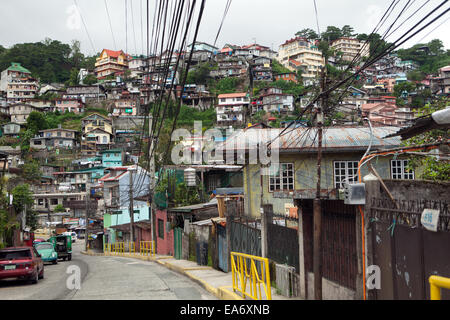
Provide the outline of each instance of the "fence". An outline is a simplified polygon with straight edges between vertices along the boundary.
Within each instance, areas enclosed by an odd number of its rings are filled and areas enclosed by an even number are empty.
[[[429,280],[430,286],[430,299],[433,300],[441,300],[441,288],[450,289],[450,279],[448,278],[441,277],[437,276],[430,276]]]
[[[298,226],[298,219],[294,219],[280,216],[268,213],[265,213],[267,217],[267,238],[268,244],[272,244],[276,243],[278,245],[267,245],[267,257],[272,260],[278,263],[294,267],[296,272],[299,273],[299,251]],[[280,221],[279,219],[284,220],[284,225],[276,224],[277,220]],[[288,223],[294,224],[296,228],[287,227]]]
[[[140,250],[140,254],[144,256],[155,256],[155,248],[154,241],[140,241],[140,247],[139,245]]]
[[[299,297],[299,284],[300,280],[299,275],[294,271],[296,271],[294,267],[287,266],[285,265],[275,264],[276,284],[277,288],[280,290],[282,295],[288,297]]]
[[[244,217],[231,217],[230,229],[230,238],[231,236],[230,247],[231,245],[230,251],[243,253],[256,256],[261,256],[261,236],[260,223],[255,220],[250,220]]]
[[[105,244],[105,255],[136,255],[136,242],[117,242],[115,243]],[[143,256],[155,256],[155,246],[153,241],[139,241],[139,254]]]
[[[231,252],[232,280],[233,278],[233,290],[242,293],[243,298],[248,297],[257,300],[262,300],[264,297],[268,300],[272,300],[270,279],[269,264],[268,259],[241,253]],[[249,284],[249,290],[247,290],[247,284]],[[263,292],[260,288],[263,287]]]
[[[368,265],[376,265],[380,267],[381,273],[381,289],[368,291],[368,299],[385,300],[425,300],[430,299],[431,288],[430,287],[429,276],[438,274],[445,277],[450,277],[450,257],[448,246],[450,239],[449,183],[437,183],[425,181],[406,181],[384,180],[385,184],[395,200],[394,203],[376,180],[366,184],[366,203],[365,210],[367,225],[367,253]],[[439,210],[437,232],[426,230],[421,223],[421,215],[425,209]],[[450,291],[442,291],[441,298],[445,300],[450,300]]]

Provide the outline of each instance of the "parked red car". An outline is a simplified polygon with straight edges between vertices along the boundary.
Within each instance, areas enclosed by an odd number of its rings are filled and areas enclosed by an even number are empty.
[[[4,279],[13,278],[23,279],[31,281],[34,284],[44,277],[44,264],[38,253],[34,247],[11,247],[0,250],[0,280]]]

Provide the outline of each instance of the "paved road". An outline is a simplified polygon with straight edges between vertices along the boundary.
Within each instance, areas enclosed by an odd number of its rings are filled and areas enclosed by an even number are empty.
[[[61,261],[56,265],[45,265],[45,277],[35,285],[22,281],[10,280],[0,281],[0,300],[20,300],[27,299],[34,300],[49,299],[53,300],[58,299],[82,300],[89,299],[106,300],[111,299],[128,300],[175,300],[179,299],[196,300],[211,300],[216,298],[190,279],[165,268],[157,263],[119,257],[103,257],[87,256],[80,253],[84,243],[80,241],[74,244],[74,250],[72,261]],[[81,290],[68,290],[66,283],[70,275],[65,272],[70,265],[77,265],[81,271]]]

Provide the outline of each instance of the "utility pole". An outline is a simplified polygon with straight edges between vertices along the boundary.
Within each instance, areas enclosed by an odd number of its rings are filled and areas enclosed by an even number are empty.
[[[317,110],[318,143],[317,170],[317,183],[316,196],[313,204],[314,220],[314,233],[313,258],[314,280],[314,288],[315,300],[322,300],[322,245],[321,241],[322,233],[322,210],[321,187],[321,173],[322,151],[323,127],[324,115],[323,111],[327,106],[327,94],[321,96],[321,100]],[[321,80],[321,92],[326,91],[326,63],[322,71]]]
[[[148,139],[149,146],[148,150],[149,150],[150,171],[149,184],[149,195],[150,209],[149,207],[150,213],[151,229],[152,239],[156,245],[156,237],[154,221],[154,212],[156,212],[155,195],[155,173],[154,150],[154,146],[152,134],[152,116],[149,115],[149,141]]]
[[[86,210],[85,211],[85,251],[87,251],[88,247],[88,235],[89,217],[89,213],[88,215],[89,207],[89,199],[90,195],[89,193],[89,189],[86,185],[86,189],[85,206]]]
[[[133,191],[133,174],[134,168],[130,168],[128,169],[129,175],[129,204],[130,224],[130,241],[133,242],[135,241],[134,234],[134,210]]]

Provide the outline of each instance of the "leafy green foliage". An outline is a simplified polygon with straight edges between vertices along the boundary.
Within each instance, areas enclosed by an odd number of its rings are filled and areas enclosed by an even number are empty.
[[[41,179],[42,174],[40,170],[40,166],[38,162],[33,160],[28,160],[30,161],[26,161],[22,167],[22,176],[26,181],[37,182]]]
[[[33,135],[35,135],[41,130],[49,129],[48,128],[48,123],[46,117],[42,112],[32,111],[29,115],[27,119],[27,123],[26,126],[28,130],[30,130]]]
[[[177,185],[173,201],[174,203],[177,207],[198,204],[202,201],[200,195],[202,191],[201,187],[200,186],[192,187],[188,187],[185,183],[181,183]]]
[[[295,34],[298,37],[303,37],[311,40],[320,38],[319,37],[318,34],[313,30],[309,28],[306,28],[299,31]]]
[[[28,43],[16,44],[8,49],[3,48],[0,52],[0,69],[4,70],[10,66],[12,62],[18,62],[31,71],[33,76],[39,78],[42,83],[52,83],[54,82],[63,83],[70,79],[70,75],[72,68],[86,67],[93,70],[96,57],[86,57],[79,51],[79,42],[75,41],[70,45],[56,40],[46,39],[44,41],[33,43]]]
[[[398,57],[404,60],[411,60],[418,64],[420,71],[426,74],[432,74],[436,73],[438,69],[445,66],[450,64],[450,50],[444,50],[444,46],[442,40],[435,39],[425,44],[417,44],[412,47],[408,49],[401,49],[397,51]]]
[[[210,84],[211,92],[217,94],[236,93],[237,91],[238,86],[241,82],[242,80],[238,78],[232,77],[228,77],[230,78],[225,78],[220,80],[216,83],[214,84]]]
[[[79,70],[76,68],[72,68],[70,74],[69,80],[67,82],[66,80],[66,85],[70,86],[74,86],[79,84]]]
[[[186,84],[197,84],[206,85],[211,78],[209,73],[213,70],[217,69],[217,63],[214,63],[206,62],[199,65],[189,72],[187,77]]]
[[[54,212],[58,213],[63,212],[65,212],[66,211],[64,207],[62,206],[64,205],[59,204],[54,208]]]
[[[420,177],[421,179],[437,181],[448,181],[450,178],[450,162],[447,160],[438,160],[434,157],[429,156],[425,157],[421,156],[411,156],[410,167],[415,170],[419,168],[421,172]],[[441,141],[447,141],[449,137],[448,130],[437,129],[418,135],[405,141],[404,144],[408,146],[421,145],[435,143]],[[446,108],[450,104],[449,100],[441,99],[435,102],[426,104],[426,105],[416,110],[416,116],[419,117],[429,115],[436,111]]]
[[[83,80],[83,84],[87,85],[91,85],[96,84],[98,80],[97,79],[94,74],[88,74]]]
[[[13,204],[16,214],[20,213],[25,211],[26,215],[26,225],[30,227],[33,231],[37,225],[37,217],[36,213],[31,209],[34,202],[32,193],[28,184],[20,184],[14,188],[11,192],[13,196]]]
[[[274,59],[272,62],[272,71],[274,75],[278,74],[289,73],[292,71],[285,67],[280,63],[276,60]]]
[[[389,43],[382,39],[382,37],[380,34],[376,33],[372,34],[369,38],[369,35],[362,33],[364,34],[358,34],[356,38],[361,41],[367,41],[368,39],[368,43],[370,46],[370,56],[373,57],[377,56],[389,46]]]

